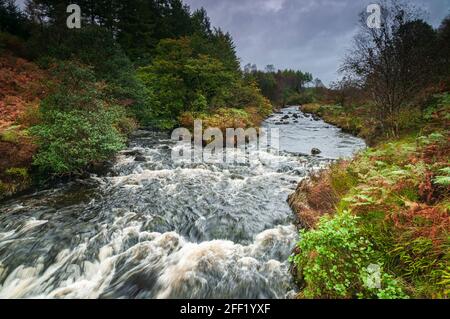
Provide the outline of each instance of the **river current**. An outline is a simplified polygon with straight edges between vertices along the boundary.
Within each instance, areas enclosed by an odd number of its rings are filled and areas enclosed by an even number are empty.
[[[262,126],[280,129],[280,152],[276,154],[254,150],[249,151],[247,164],[182,164],[171,161],[171,151],[175,144],[167,134],[140,130],[133,135],[128,149],[118,155],[111,169],[105,174],[71,182],[14,198],[0,204],[0,298],[288,298],[294,296],[295,288],[289,270],[288,258],[298,239],[293,214],[286,202],[287,196],[295,190],[297,183],[311,171],[320,168],[331,160],[349,156],[366,145],[363,141],[343,132],[339,129],[302,113],[295,107],[289,107],[267,119]],[[318,156],[308,156],[313,148],[318,148],[323,152]]]

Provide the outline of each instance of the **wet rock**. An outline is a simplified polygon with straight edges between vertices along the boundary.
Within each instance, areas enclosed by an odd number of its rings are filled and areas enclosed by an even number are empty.
[[[314,155],[318,155],[322,153],[320,149],[316,148],[314,148],[311,150],[311,154]]]
[[[313,115],[312,117],[314,121],[319,121],[322,119],[316,115]]]
[[[289,115],[286,115],[281,118],[281,119],[286,120],[284,119],[289,119]]]
[[[293,117],[297,119],[300,117],[299,115],[295,113],[294,115],[293,113]]]
[[[135,157],[135,161],[138,162],[145,162],[146,160],[145,156],[141,155],[139,155]]]
[[[143,155],[141,151],[139,150],[129,150],[131,151],[126,151],[122,153],[123,155],[128,156],[141,156]]]

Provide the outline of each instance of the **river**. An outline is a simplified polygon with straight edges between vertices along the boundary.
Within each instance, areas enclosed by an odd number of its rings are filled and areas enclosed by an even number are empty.
[[[298,238],[293,222],[293,214],[286,202],[287,196],[294,191],[298,182],[310,172],[339,157],[347,157],[365,146],[364,142],[322,121],[317,121],[300,112],[296,106],[282,109],[282,114],[275,114],[263,123],[263,127],[280,129],[280,153],[250,156],[248,165],[236,164],[176,164],[171,159],[171,150],[175,145],[166,134],[148,131],[137,131],[132,138],[128,149],[117,156],[112,167],[106,174],[75,181],[11,199],[0,204],[0,298],[290,298],[295,292],[287,260]],[[322,152],[320,157],[303,156],[318,147]],[[136,161],[136,154],[140,154],[142,158]]]

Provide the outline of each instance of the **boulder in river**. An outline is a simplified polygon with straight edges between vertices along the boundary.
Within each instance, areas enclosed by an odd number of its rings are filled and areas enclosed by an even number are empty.
[[[131,150],[123,152],[122,153],[123,155],[128,156],[141,156],[143,155],[141,151],[139,150]]]
[[[314,155],[318,155],[322,153],[320,149],[316,148],[314,148],[311,150],[311,154]]]
[[[281,118],[281,119],[285,120],[283,119],[289,119],[289,115],[286,115]]]
[[[142,155],[139,155],[135,157],[135,161],[138,162],[144,162],[146,161],[146,157]]]

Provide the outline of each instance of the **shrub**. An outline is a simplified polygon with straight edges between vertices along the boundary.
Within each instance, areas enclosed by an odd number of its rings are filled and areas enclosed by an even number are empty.
[[[358,225],[358,218],[346,211],[331,217],[323,217],[314,230],[300,232],[300,240],[297,245],[299,253],[291,259],[294,263],[298,271],[298,278],[305,284],[301,294],[305,298],[353,298],[357,297],[364,298],[402,298],[406,297],[396,280],[386,273],[380,272],[381,287],[380,289],[367,285],[368,267],[372,264],[380,264],[379,254],[374,250],[371,242],[365,237],[363,232]]]
[[[11,143],[18,143],[21,137],[24,133],[20,130],[18,126],[11,126],[0,133],[0,140],[3,141]]]
[[[34,158],[33,164],[39,167],[42,172],[47,172],[57,174],[64,174],[81,172],[87,165],[93,162],[100,162],[106,160],[117,151],[124,147],[124,138],[113,125],[117,122],[117,117],[106,109],[100,109],[96,111],[86,111],[76,110],[67,112],[55,111],[46,114],[46,121],[42,124],[31,128],[31,132],[38,138],[39,152]]]
[[[124,108],[115,104],[115,100],[107,94],[108,85],[95,82],[95,76],[92,70],[76,63],[70,62],[60,62],[53,66],[51,71],[58,80],[52,87],[51,92],[41,103],[40,109],[42,122],[30,128],[30,132],[36,137],[39,150],[35,156],[33,163],[41,173],[60,174],[80,173],[91,163],[104,161],[124,146],[125,139],[123,133],[128,133],[133,127],[133,123],[127,117]]]
[[[182,126],[189,128],[193,128],[195,120],[202,120],[203,129],[210,127],[216,127],[221,129],[225,133],[226,128],[245,128],[253,125],[252,119],[250,118],[249,113],[244,110],[240,109],[230,108],[220,108],[211,113],[184,112],[179,118],[179,121]]]

